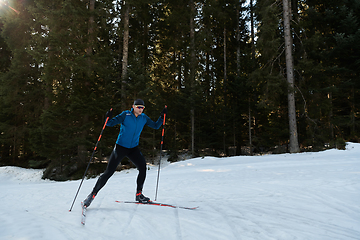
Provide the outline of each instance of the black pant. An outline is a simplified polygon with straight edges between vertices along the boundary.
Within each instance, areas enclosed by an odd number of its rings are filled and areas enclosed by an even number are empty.
[[[121,161],[126,155],[131,161],[137,168],[139,172],[137,179],[137,191],[142,191],[143,185],[145,181],[146,175],[146,162],[144,157],[138,147],[132,148],[126,148],[116,144],[113,151],[110,156],[109,162],[105,171],[99,178],[92,192],[93,194],[97,194],[100,189],[105,185],[108,180],[114,173],[117,167]]]

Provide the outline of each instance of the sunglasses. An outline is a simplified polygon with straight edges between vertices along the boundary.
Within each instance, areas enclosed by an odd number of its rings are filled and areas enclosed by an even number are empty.
[[[135,105],[136,108],[141,109],[145,109],[145,106],[141,105]]]

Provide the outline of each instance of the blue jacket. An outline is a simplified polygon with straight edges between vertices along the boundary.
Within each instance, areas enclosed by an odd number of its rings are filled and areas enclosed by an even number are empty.
[[[116,143],[121,146],[128,148],[133,148],[139,145],[139,141],[140,135],[142,131],[144,126],[146,125],[154,129],[159,129],[163,122],[163,120],[161,117],[155,122],[149,118],[146,114],[143,113],[137,117],[133,114],[133,109],[124,111],[122,113],[111,119],[107,122],[106,126],[114,126],[121,123],[120,131]]]

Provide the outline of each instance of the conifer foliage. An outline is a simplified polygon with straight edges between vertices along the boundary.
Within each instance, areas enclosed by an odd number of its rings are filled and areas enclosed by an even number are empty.
[[[15,165],[29,167],[48,168],[43,177],[60,180],[80,177],[88,160],[104,121],[106,111],[111,108],[117,113],[130,108],[134,98],[143,98],[146,103],[146,114],[156,120],[164,105],[168,105],[167,129],[164,145],[172,160],[176,160],[180,152],[188,151],[193,156],[213,155],[220,156],[272,152],[292,152],[289,147],[291,130],[289,125],[288,94],[293,94],[295,105],[294,112],[298,137],[295,149],[322,149],[326,147],[342,147],[345,141],[359,142],[360,81],[359,74],[360,4],[358,0],[335,1],[289,0],[290,39],[293,64],[293,86],[288,84],[285,48],[284,1],[276,0],[203,0],[172,1],[132,0],[127,1],[93,0],[80,1],[76,0],[51,1],[38,0],[0,0],[0,165]],[[111,153],[119,128],[105,129],[94,160],[100,164]],[[145,128],[141,138],[140,146],[149,159],[158,153],[160,132]],[[95,166],[89,174],[97,174]]]

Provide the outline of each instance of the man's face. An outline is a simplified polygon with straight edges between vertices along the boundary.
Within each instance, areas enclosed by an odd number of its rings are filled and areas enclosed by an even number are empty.
[[[133,105],[134,113],[136,116],[141,115],[144,110],[145,107],[142,105]]]

